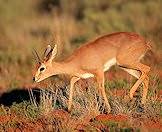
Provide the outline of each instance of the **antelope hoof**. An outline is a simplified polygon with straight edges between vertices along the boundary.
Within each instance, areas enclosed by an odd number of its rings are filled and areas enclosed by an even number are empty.
[[[71,113],[71,109],[68,109],[67,112],[70,113]]]
[[[67,110],[70,114],[71,112],[71,108],[68,108]]]
[[[64,109],[66,110],[66,111],[70,113],[71,112],[71,108],[69,107]]]

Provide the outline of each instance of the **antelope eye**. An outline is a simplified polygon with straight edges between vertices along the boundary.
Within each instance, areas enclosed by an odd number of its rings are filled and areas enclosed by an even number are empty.
[[[42,71],[46,68],[43,67],[39,69],[41,70],[39,71]]]

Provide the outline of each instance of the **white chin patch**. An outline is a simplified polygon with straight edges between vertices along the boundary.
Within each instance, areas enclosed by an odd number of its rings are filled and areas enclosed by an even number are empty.
[[[39,82],[43,80],[40,79],[36,79],[38,80],[35,80],[35,82]]]
[[[39,80],[35,80],[35,82],[39,82]]]

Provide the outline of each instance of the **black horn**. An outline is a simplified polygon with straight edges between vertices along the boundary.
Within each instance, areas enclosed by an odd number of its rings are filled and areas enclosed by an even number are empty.
[[[33,48],[33,53],[35,57],[36,62],[40,64],[41,62],[41,60],[36,50],[34,49]]]

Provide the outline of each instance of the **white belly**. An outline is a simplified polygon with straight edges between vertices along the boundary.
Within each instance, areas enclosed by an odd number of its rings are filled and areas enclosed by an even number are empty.
[[[113,58],[109,60],[104,64],[104,71],[106,71],[112,66],[116,64],[116,58]]]
[[[84,73],[86,74],[82,74],[81,77],[82,78],[86,79],[87,78],[94,77],[94,75],[90,73]]]

